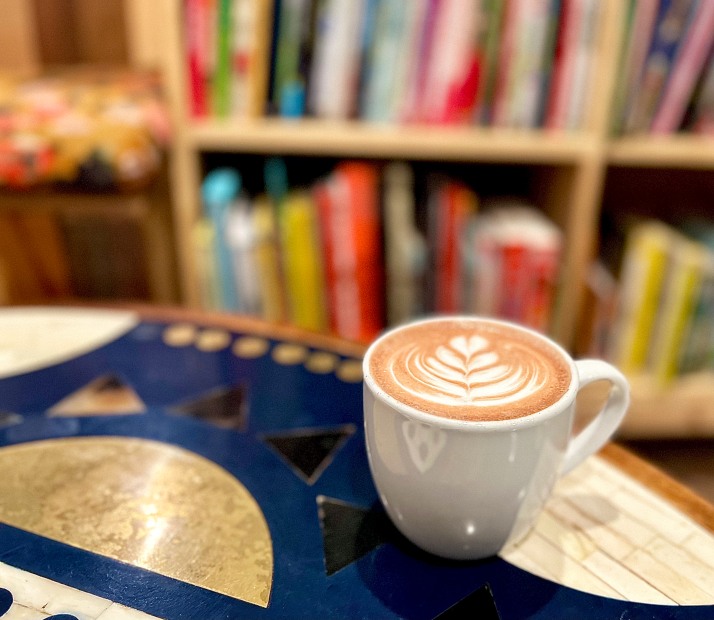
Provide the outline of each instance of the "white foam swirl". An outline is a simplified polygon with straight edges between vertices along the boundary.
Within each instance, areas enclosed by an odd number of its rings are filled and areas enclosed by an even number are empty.
[[[454,336],[447,343],[428,349],[417,343],[410,343],[395,351],[389,362],[389,371],[394,381],[406,392],[417,398],[447,406],[499,407],[533,396],[546,386],[550,366],[547,361],[534,354],[533,349],[514,341],[504,342],[503,338],[490,339],[485,335]]]

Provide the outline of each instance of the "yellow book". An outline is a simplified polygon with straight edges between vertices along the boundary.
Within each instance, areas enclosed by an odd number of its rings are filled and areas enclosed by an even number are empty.
[[[275,321],[286,321],[286,313],[282,282],[278,241],[274,211],[274,207],[267,197],[261,196],[255,200],[253,208],[253,226],[255,234],[254,259],[258,274],[262,315],[265,319]]]
[[[621,273],[619,307],[610,359],[625,373],[633,374],[643,372],[646,368],[652,335],[658,313],[664,279],[673,238],[673,230],[661,223],[653,221],[640,224],[634,227],[628,236]]]
[[[663,290],[660,312],[654,331],[649,367],[650,371],[659,381],[666,383],[678,373],[679,362],[687,329],[694,315],[695,306],[698,299],[703,273],[708,260],[708,252],[702,245],[684,238],[676,240],[673,246],[666,280]]]
[[[221,299],[214,248],[215,230],[213,223],[207,218],[199,218],[195,223],[192,233],[192,239],[196,262],[196,274],[201,304],[204,309],[215,310],[221,308]]]
[[[327,318],[322,257],[316,218],[316,208],[311,196],[305,192],[293,192],[288,194],[280,210],[279,219],[280,238],[283,262],[283,269],[290,321],[297,326],[316,331],[325,331],[327,327]]]

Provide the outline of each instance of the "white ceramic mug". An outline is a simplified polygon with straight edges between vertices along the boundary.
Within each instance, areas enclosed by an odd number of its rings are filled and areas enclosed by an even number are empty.
[[[570,382],[564,394],[551,406],[514,419],[491,421],[471,421],[447,418],[425,412],[404,404],[380,388],[369,370],[371,355],[385,335],[377,339],[369,348],[364,359],[364,409],[366,442],[371,472],[384,507],[398,529],[416,545],[434,554],[453,559],[479,559],[493,555],[523,537],[534,524],[556,481],[604,445],[620,424],[629,404],[629,386],[623,375],[608,363],[598,360],[573,361],[567,352],[549,339],[533,331],[505,323],[534,335],[563,357],[570,370]],[[587,384],[605,379],[612,385],[607,402],[595,418],[577,435],[571,437],[577,392]],[[443,320],[431,318],[413,324]],[[464,317],[468,320],[497,321]],[[408,329],[411,323],[396,329]],[[455,317],[443,317],[448,322]]]

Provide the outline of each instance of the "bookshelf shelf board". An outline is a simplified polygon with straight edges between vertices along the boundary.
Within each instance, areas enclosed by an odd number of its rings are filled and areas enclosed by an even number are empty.
[[[587,134],[462,127],[397,126],[368,124],[355,121],[329,121],[310,119],[290,120],[267,118],[247,121],[192,121],[187,133],[189,141],[199,150],[230,151],[293,154],[303,154],[406,159],[499,162],[534,164],[576,164],[595,150],[595,141]]]
[[[637,136],[615,139],[610,142],[607,149],[609,164],[615,166],[704,169],[714,169],[714,138],[687,134],[678,134],[671,136]]]

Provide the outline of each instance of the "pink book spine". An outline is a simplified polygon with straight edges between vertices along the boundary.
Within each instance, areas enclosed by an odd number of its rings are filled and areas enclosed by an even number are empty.
[[[651,132],[660,134],[675,132],[681,123],[689,99],[706,60],[714,37],[714,2],[700,2],[693,17],[689,32],[674,66],[661,103],[652,123]]]

